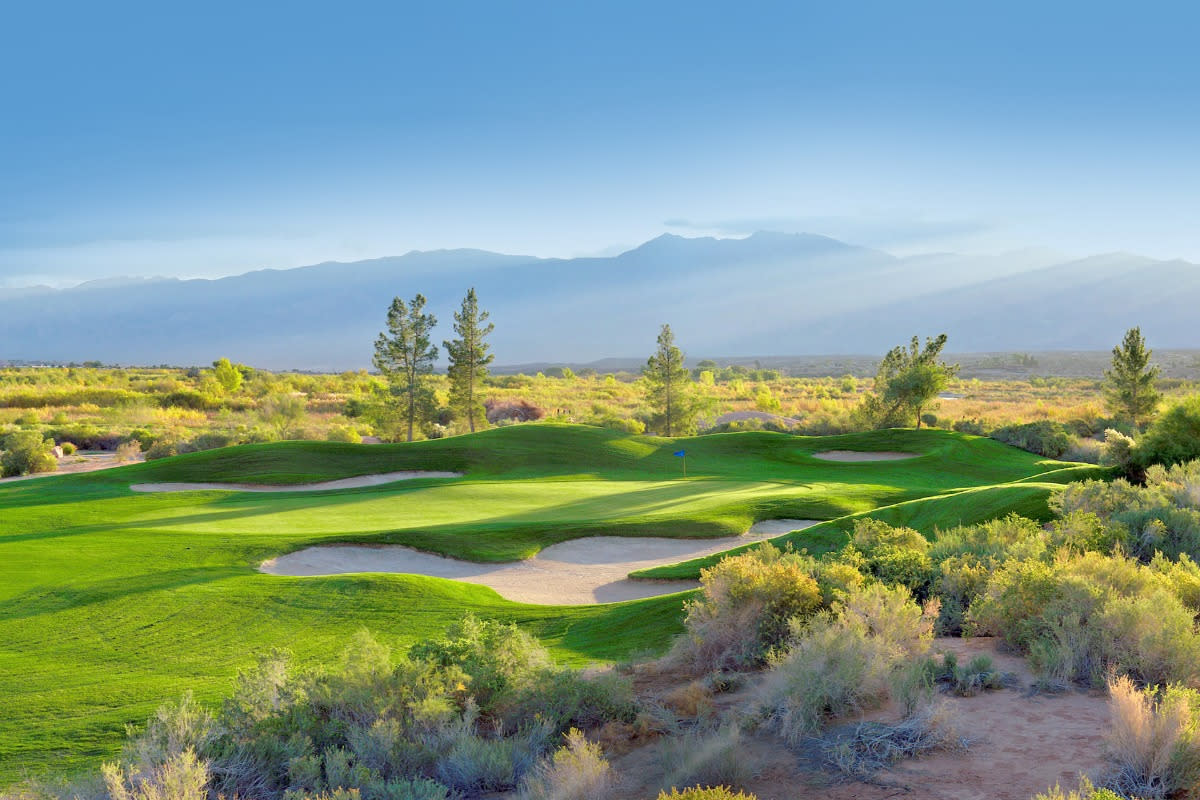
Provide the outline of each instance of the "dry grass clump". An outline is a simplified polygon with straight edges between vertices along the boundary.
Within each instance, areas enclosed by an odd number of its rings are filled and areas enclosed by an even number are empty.
[[[1128,677],[1122,676],[1109,683],[1112,722],[1106,744],[1109,757],[1115,768],[1104,783],[1124,796],[1156,800],[1186,795],[1191,797],[1200,783],[1200,693],[1174,685],[1158,692],[1153,689],[1138,689]]]
[[[599,745],[588,741],[579,729],[571,729],[565,736],[565,744],[548,757],[542,760],[523,781],[520,793],[521,800],[604,800],[612,796],[613,772]]]
[[[664,788],[682,785],[737,785],[753,778],[757,768],[757,762],[742,743],[740,730],[736,725],[728,724],[716,730],[694,732],[665,740],[658,756],[664,772],[661,784]]]
[[[971,743],[962,732],[955,714],[946,701],[934,704],[926,705],[897,723],[863,722],[839,733],[830,734],[821,744],[825,763],[849,776],[864,780],[901,759],[917,757],[935,751],[965,751]]]
[[[195,751],[189,748],[180,753],[172,755],[146,772],[128,772],[118,763],[107,763],[101,769],[110,800],[206,800],[209,780],[208,765],[197,757]]]

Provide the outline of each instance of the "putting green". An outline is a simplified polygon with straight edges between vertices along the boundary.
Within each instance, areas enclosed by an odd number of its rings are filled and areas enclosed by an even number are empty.
[[[380,574],[302,578],[263,575],[255,569],[262,560],[323,542],[390,542],[465,559],[492,561],[526,557],[551,544],[587,535],[722,536],[741,533],[760,518],[834,519],[863,512],[912,514],[918,528],[955,523],[966,512],[993,516],[1023,505],[1042,508],[1054,482],[1103,473],[1094,468],[1048,461],[985,439],[937,431],[889,431],[841,437],[808,438],[766,433],[741,433],[673,440],[630,436],[582,426],[528,425],[409,445],[368,446],[297,442],[229,448],[101,472],[0,485],[0,698],[0,785],[29,769],[67,770],[91,765],[118,749],[126,722],[141,722],[153,707],[189,688],[208,702],[228,691],[236,670],[270,647],[288,647],[302,664],[330,661],[355,631],[364,626],[399,644],[434,634],[465,611],[519,623],[544,640],[558,658],[574,663],[621,658],[636,650],[662,648],[679,629],[680,595],[597,606],[553,607],[509,603],[488,588],[432,578]],[[160,482],[301,484],[405,470],[463,472],[463,478],[426,478],[358,489],[254,494],[219,491],[137,494],[130,484]],[[842,463],[820,461],[811,454],[828,450],[899,451],[918,455],[905,461]],[[837,546],[837,526],[810,539]],[[679,477],[678,449],[687,450],[688,478]]]

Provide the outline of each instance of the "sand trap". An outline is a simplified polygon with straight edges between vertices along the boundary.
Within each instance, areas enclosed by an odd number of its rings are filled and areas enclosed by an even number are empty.
[[[246,492],[292,492],[349,489],[369,487],[400,481],[424,478],[451,478],[462,477],[462,473],[443,471],[403,471],[360,476],[316,483],[289,485],[271,485],[240,483],[207,483],[173,482],[132,484],[129,489],[138,492],[175,492],[209,490],[216,490]]]
[[[489,586],[506,598],[518,602],[557,605],[604,603],[643,598],[697,588],[698,581],[653,581],[628,579],[629,572],[705,556],[778,535],[778,531],[759,531],[741,536],[699,540],[652,537],[589,537],[551,545],[532,558],[523,561],[486,564],[450,558],[395,545],[374,546],[346,545],[312,547],[265,561],[259,570],[273,575],[310,576],[373,572],[414,574],[451,579]],[[786,532],[817,524],[811,520],[786,520]]]
[[[857,462],[888,461],[916,458],[919,454],[891,451],[863,451],[831,450],[811,454],[813,457],[821,460],[852,463]]]

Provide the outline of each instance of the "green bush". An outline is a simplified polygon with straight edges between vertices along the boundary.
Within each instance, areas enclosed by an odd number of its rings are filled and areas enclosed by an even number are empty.
[[[3,441],[3,453],[0,457],[0,472],[4,476],[15,476],[56,471],[59,465],[52,452],[55,440],[44,438],[39,431],[18,431],[7,436]]]
[[[1133,449],[1133,462],[1143,468],[1153,465],[1172,465],[1200,459],[1200,395],[1195,395],[1173,405],[1161,414],[1137,441]]]
[[[352,443],[354,444],[361,443],[362,438],[358,431],[352,426],[333,425],[329,430],[327,434],[327,440],[333,442]]]
[[[67,441],[59,443],[64,456],[74,455],[77,451],[77,447],[74,443]]]
[[[701,594],[686,603],[685,632],[672,656],[706,672],[716,669],[752,667],[765,663],[769,652],[785,643],[792,619],[809,617],[823,605],[823,594],[815,575],[820,570],[814,559],[765,544],[746,552],[726,558],[701,573]]]
[[[991,438],[1036,454],[1052,458],[1058,458],[1064,455],[1073,445],[1073,435],[1065,425],[1047,420],[1042,420],[1036,422],[1006,426],[991,432]]]
[[[894,527],[873,518],[855,519],[850,545],[843,553],[843,560],[889,585],[905,586],[920,599],[927,597],[934,577],[933,564],[928,554],[929,542],[918,532],[910,528]]]
[[[983,596],[974,601],[968,616],[975,632],[1000,636],[1012,647],[1031,656],[1031,666],[1048,683],[1077,681],[1101,686],[1109,673],[1127,674],[1150,683],[1188,682],[1200,678],[1200,638],[1196,635],[1193,612],[1182,602],[1169,575],[1122,556],[1090,552],[1073,555],[1063,553],[1052,562],[1009,561],[994,574]]]

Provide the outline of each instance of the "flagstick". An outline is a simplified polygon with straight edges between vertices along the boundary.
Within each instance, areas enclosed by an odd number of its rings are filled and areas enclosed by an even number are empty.
[[[681,458],[683,471],[683,478],[686,478],[686,455]]]

